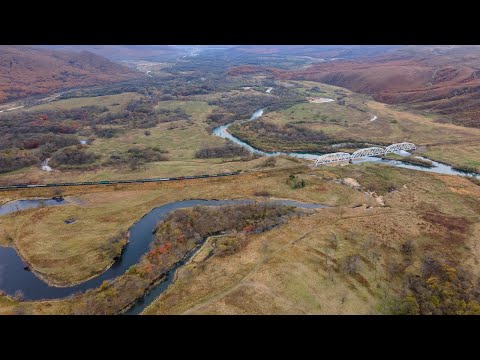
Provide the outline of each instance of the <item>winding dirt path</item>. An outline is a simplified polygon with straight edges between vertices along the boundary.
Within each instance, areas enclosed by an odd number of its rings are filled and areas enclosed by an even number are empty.
[[[229,294],[233,292],[242,286],[252,286],[253,283],[256,286],[264,286],[251,280],[252,276],[257,273],[260,267],[274,257],[279,253],[303,240],[306,236],[310,235],[314,231],[309,231],[301,236],[289,242],[278,249],[271,254],[263,258],[255,265],[253,269],[246,274],[236,283],[226,289],[221,291],[210,297],[206,300],[198,304],[183,312],[182,314],[191,314],[200,309],[206,307],[211,304],[221,299]]]

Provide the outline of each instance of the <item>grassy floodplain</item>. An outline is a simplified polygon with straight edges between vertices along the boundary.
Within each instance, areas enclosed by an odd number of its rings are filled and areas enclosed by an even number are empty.
[[[417,112],[410,112],[404,108],[392,106],[373,101],[365,95],[357,94],[347,90],[318,83],[294,81],[291,86],[301,86],[306,96],[323,96],[339,100],[339,92],[345,101],[345,106],[334,102],[316,104],[307,102],[277,111],[268,112],[258,121],[277,125],[281,127],[287,125],[293,125],[313,131],[326,133],[328,142],[355,141],[361,143],[368,143],[386,145],[398,142],[408,141],[427,148],[425,155],[434,160],[454,165],[464,165],[476,167],[480,171],[479,153],[480,149],[480,129],[463,127],[450,124],[436,122],[435,117],[430,114],[424,115]],[[248,142],[254,146],[266,150],[280,150],[278,137],[249,130],[249,124],[232,127],[232,133]],[[293,140],[281,142],[282,150],[310,150],[316,148],[312,144],[298,143]],[[323,92],[311,91],[314,86]],[[353,150],[349,148],[338,148],[337,150]],[[377,119],[370,121],[375,114]]]
[[[378,313],[385,291],[392,298],[400,293],[403,276],[390,274],[392,263],[405,264],[400,246],[407,238],[415,241],[413,258],[403,272],[418,272],[421,258],[428,254],[465,264],[471,269],[478,270],[478,222],[480,218],[480,188],[466,179],[395,168],[374,164],[363,164],[354,166],[311,168],[299,166],[246,173],[237,177],[186,181],[172,183],[66,188],[65,195],[78,197],[82,204],[29,210],[0,218],[2,244],[16,247],[34,268],[50,281],[65,284],[79,281],[99,272],[111,261],[104,247],[110,237],[127,228],[152,208],[173,201],[189,198],[262,198],[255,195],[262,190],[271,197],[329,204],[332,208],[319,210],[309,216],[291,220],[280,227],[264,234],[250,235],[247,246],[237,253],[227,256],[202,256],[214,246],[211,239],[193,261],[179,272],[177,280],[145,313]],[[4,299],[1,304],[4,313],[14,312],[18,305],[26,313],[69,313],[80,297],[52,301],[20,302]],[[29,196],[29,189],[2,193],[1,202]],[[292,189],[286,181],[292,172],[307,182],[304,188]],[[361,186],[362,192],[343,184],[341,179],[355,178]],[[353,256],[357,259],[354,272],[348,272],[342,264]],[[68,226],[62,222],[68,216],[77,217],[77,222]],[[48,196],[48,189],[35,191],[36,196]],[[85,262],[85,253],[91,261]]]

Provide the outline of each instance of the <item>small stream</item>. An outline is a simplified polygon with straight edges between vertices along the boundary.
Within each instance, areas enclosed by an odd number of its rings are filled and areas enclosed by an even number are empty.
[[[171,212],[178,209],[196,206],[219,206],[254,203],[254,200],[194,200],[187,200],[169,203],[153,209],[129,228],[129,242],[125,248],[120,259],[115,262],[110,268],[98,276],[74,286],[62,287],[51,286],[38,277],[35,273],[25,269],[26,265],[14,248],[0,246],[0,289],[13,296],[17,290],[22,291],[25,300],[36,300],[61,298],[99,286],[106,280],[111,280],[121,275],[131,266],[137,264],[143,255],[148,252],[154,237],[153,232],[158,222],[162,220]],[[174,266],[164,280],[158,285],[139,303],[132,308],[128,313],[140,312],[146,306],[171,283],[176,269],[188,261],[188,256]],[[19,210],[44,206],[47,201],[49,205],[61,205],[66,202],[52,200],[18,200],[0,206],[0,214],[4,215]],[[313,209],[326,207],[326,205],[305,203],[288,200],[270,200],[269,204],[285,205]],[[190,258],[195,253],[195,249],[189,254]]]
[[[213,130],[213,135],[230,140],[238,145],[243,147],[252,153],[262,156],[275,156],[284,155],[311,160],[316,160],[318,156],[323,155],[319,153],[306,153],[292,152],[272,151],[270,152],[257,149],[245,142],[229,133],[228,128],[235,123],[244,123],[256,120],[262,116],[264,112],[264,109],[259,109],[247,120],[240,121],[231,123],[218,127]],[[430,161],[434,167],[428,167],[405,163],[401,161],[388,159],[383,159],[379,157],[367,157],[353,160],[353,164],[356,164],[366,162],[378,162],[389,165],[404,168],[429,172],[452,175],[467,176],[473,176],[480,179],[480,174],[468,173],[452,169],[450,165],[443,164],[421,156],[415,156],[421,159]],[[401,152],[397,155],[410,156],[411,154],[407,152]],[[376,116],[372,114],[372,121],[376,120]],[[338,147],[335,145],[344,145],[342,144],[333,144],[332,147]]]

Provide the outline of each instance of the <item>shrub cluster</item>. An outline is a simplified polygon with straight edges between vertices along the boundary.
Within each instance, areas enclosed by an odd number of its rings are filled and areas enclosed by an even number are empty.
[[[228,142],[223,145],[210,147],[204,147],[196,152],[195,155],[196,158],[230,158],[240,156],[249,156],[250,152],[246,149],[242,147],[231,142]]]

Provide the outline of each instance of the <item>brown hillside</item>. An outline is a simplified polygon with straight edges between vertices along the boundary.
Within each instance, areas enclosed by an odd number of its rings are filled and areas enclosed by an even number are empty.
[[[306,69],[287,71],[278,70],[273,72],[279,78],[317,81],[347,88],[353,91],[372,95],[375,100],[392,104],[408,104],[415,108],[422,110],[428,110],[444,115],[449,115],[452,122],[465,126],[480,127],[480,47],[469,46],[469,47],[410,47],[390,54],[358,60],[345,61],[332,61],[313,65]]]
[[[32,95],[45,94],[68,88],[97,85],[110,82],[115,82],[129,79],[139,76],[136,72],[102,57],[86,51],[77,53],[55,51],[51,50],[37,49],[25,46],[0,46],[0,103],[21,98]]]
[[[33,47],[44,49],[60,51],[76,52],[87,51],[109,59],[113,61],[124,60],[142,60],[160,58],[182,54],[182,51],[172,46],[164,45],[37,45]]]
[[[319,64],[304,70],[284,73],[280,77],[292,78],[299,78],[320,81],[348,88],[354,91],[370,94],[388,99],[393,95],[407,95],[403,101],[422,101],[429,99],[428,92],[437,92],[442,89],[478,84],[477,70],[461,64],[441,65],[430,64],[427,60],[410,59],[402,60],[397,59],[387,60],[378,60],[362,62],[358,61],[332,62]]]

